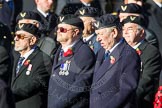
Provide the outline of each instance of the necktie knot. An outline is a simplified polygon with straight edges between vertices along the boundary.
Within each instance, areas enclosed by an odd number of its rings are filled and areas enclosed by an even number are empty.
[[[59,61],[62,59],[64,51],[62,48],[59,55]]]
[[[104,56],[104,60],[107,60],[109,57],[109,53],[111,52],[107,51],[106,51]]]

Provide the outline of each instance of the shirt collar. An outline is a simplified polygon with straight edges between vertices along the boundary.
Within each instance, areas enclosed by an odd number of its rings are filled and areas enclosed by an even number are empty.
[[[46,16],[50,13],[46,13],[41,10],[42,9],[37,8],[37,9],[44,17],[48,17]]]
[[[137,43],[134,47],[133,45],[133,49],[137,49],[143,42],[145,40],[140,41],[138,44]]]
[[[154,1],[161,9],[162,5],[162,4],[158,2]]]
[[[87,37],[83,37],[83,40],[86,40],[86,42],[90,40],[94,35],[94,33],[92,34],[91,35]]]
[[[26,53],[22,56],[20,56],[25,58],[22,63],[23,64],[28,57],[33,53],[36,47],[33,47],[30,51]]]
[[[76,41],[75,41],[71,44],[67,46],[64,48],[62,48],[65,53],[68,49],[73,47],[78,41],[77,39]]]
[[[89,3],[85,3],[85,2],[81,0],[82,3],[86,6],[91,6],[91,4]]]
[[[108,51],[105,51],[105,53],[108,52],[111,54],[118,45],[123,42],[123,38],[121,38],[119,42]]]

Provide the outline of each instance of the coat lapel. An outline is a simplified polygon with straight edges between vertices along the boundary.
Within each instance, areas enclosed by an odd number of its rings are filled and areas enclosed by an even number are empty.
[[[83,43],[84,42],[80,39],[73,47],[72,50],[73,48],[73,55],[67,57],[63,57],[63,59],[59,61],[58,61],[60,50],[61,52],[61,45],[59,48],[56,54],[56,58],[54,60],[54,66],[53,64],[54,68],[53,66],[53,71],[59,67],[61,67],[59,66],[63,63],[66,63],[64,62],[72,58],[79,48]]]
[[[124,42],[120,43],[113,51],[110,55],[111,56],[115,59],[115,62],[113,63],[111,62],[112,58],[110,57],[109,61],[107,60],[103,62],[97,71],[96,75],[97,73],[96,77],[96,81],[100,80],[107,72],[110,72],[108,73],[109,75],[107,76],[111,77],[114,71],[108,71],[109,70],[114,66],[115,66],[115,65],[120,59],[122,51],[126,43],[125,44],[125,40]]]
[[[19,73],[16,75],[16,71],[13,71],[13,72],[15,75],[13,82],[14,83],[17,78],[24,72],[24,70],[28,68],[28,66],[24,66],[24,64],[23,64],[20,69]],[[26,60],[32,60],[37,54],[39,49],[37,47],[35,50]],[[15,67],[16,69],[17,63],[16,61]],[[18,60],[17,59],[17,61],[18,61]]]

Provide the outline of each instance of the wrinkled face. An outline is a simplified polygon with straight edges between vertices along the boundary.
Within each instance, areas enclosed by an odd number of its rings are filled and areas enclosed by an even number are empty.
[[[38,8],[42,10],[43,12],[47,13],[52,7],[54,0],[35,0],[35,4],[36,3]]]
[[[22,24],[27,23],[35,25],[37,27],[39,27],[40,26],[38,21],[30,19],[22,19],[18,21],[18,24]]]
[[[104,29],[100,29],[95,31],[97,35],[97,38],[96,39],[101,45],[105,50],[108,50],[112,48],[115,42],[116,33],[115,35],[114,30],[115,29],[106,28],[102,28]]]
[[[35,39],[36,37],[29,33],[25,31],[24,31],[20,30],[22,31],[16,31],[14,39],[15,43],[14,49],[16,50],[14,51],[23,52],[28,52],[31,48],[31,46],[35,44],[36,40]]]
[[[76,37],[77,39],[78,29],[77,28],[71,25],[67,24],[58,24],[57,31],[57,41],[61,43],[72,43],[75,39]]]
[[[80,17],[82,20],[84,24],[84,26],[83,35],[81,36],[86,37],[87,37],[94,33],[95,31],[93,26],[93,22],[96,21],[91,17]]]
[[[121,13],[119,14],[120,22],[121,22],[129,16],[133,15],[134,16],[139,16],[139,14],[129,13]]]
[[[142,33],[142,29],[139,29],[139,26],[137,24],[133,23],[126,23],[125,25],[124,23],[123,30],[123,36],[129,45],[134,46],[132,45],[136,45],[139,41],[141,41],[142,38],[141,38],[143,34]]]

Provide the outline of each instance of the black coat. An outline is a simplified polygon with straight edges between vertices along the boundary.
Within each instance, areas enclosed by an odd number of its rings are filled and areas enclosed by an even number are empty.
[[[141,68],[141,73],[139,82],[137,90],[137,98],[139,102],[139,108],[152,108],[154,98],[155,94],[156,90],[157,91],[159,83],[159,79],[161,68],[162,67],[161,64],[162,64],[161,57],[159,50],[155,47],[149,44],[147,44],[149,43],[145,41],[138,47],[141,52],[140,56],[142,69]]]
[[[19,72],[16,76],[16,69],[19,56],[16,57],[14,62],[12,79],[11,88],[13,92],[15,98],[16,104],[16,108],[46,108],[47,106],[47,91],[49,78],[51,71],[51,67],[52,67],[50,59],[47,55],[42,52],[37,48],[34,51],[27,59],[21,67]],[[29,71],[29,66],[33,66],[32,67]],[[30,62],[27,62],[28,61]]]
[[[10,89],[4,82],[4,80],[3,82],[0,78],[0,108],[15,108],[15,103],[14,102],[12,93]]]

